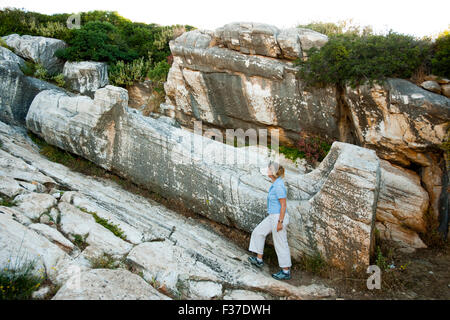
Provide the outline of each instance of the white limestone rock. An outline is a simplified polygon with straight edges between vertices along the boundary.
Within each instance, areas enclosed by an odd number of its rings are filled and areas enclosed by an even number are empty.
[[[29,228],[44,236],[64,250],[69,252],[74,249],[74,245],[58,231],[55,229],[45,224],[40,223],[38,224],[33,224],[29,225]]]
[[[22,211],[25,215],[31,219],[38,219],[44,213],[50,210],[51,207],[55,206],[57,202],[55,198],[48,194],[40,193],[36,193],[32,193],[22,194],[17,196],[14,200],[17,205],[17,209]]]
[[[317,299],[334,296],[334,290],[327,287],[294,286],[273,279],[269,273],[262,273],[249,265],[247,252],[205,226],[192,219],[188,219],[160,205],[141,196],[128,192],[111,180],[86,176],[73,171],[62,165],[50,161],[43,157],[24,134],[0,122],[0,138],[10,154],[11,160],[16,162],[25,161],[67,189],[76,191],[66,191],[62,197],[61,202],[69,206],[69,202],[104,209],[110,215],[154,240],[150,245],[163,241],[168,243],[176,254],[172,262],[179,264],[178,275],[181,284],[187,283],[185,291],[188,300],[192,294],[188,287],[204,280],[220,284],[224,287],[236,290],[254,291],[271,298]],[[51,274],[51,281],[56,284],[71,286],[72,282],[67,283],[71,278],[90,269],[89,255],[85,254],[89,247],[79,255],[76,248],[72,254],[74,258],[60,261]],[[133,258],[147,276],[164,273],[166,268],[158,262],[158,256],[164,262],[168,257],[163,250],[151,250],[157,253],[156,260],[145,254],[147,244],[143,243],[135,247],[137,254]],[[207,270],[208,279],[199,278],[196,270],[189,267],[195,263],[196,267],[202,265]],[[80,227],[86,224],[88,230],[92,222],[81,220]],[[58,247],[41,236],[45,241],[57,248]],[[11,221],[11,214],[6,214]],[[73,218],[74,225],[78,219]],[[0,228],[0,236],[4,229]],[[72,226],[76,233],[76,226]],[[114,247],[117,243],[110,243]]]
[[[5,195],[11,198],[25,191],[25,189],[21,187],[17,181],[10,177],[0,176],[0,195]]]
[[[377,220],[384,225],[384,229],[390,229],[390,226],[395,225],[395,230],[386,231],[381,233],[381,236],[389,234],[387,238],[395,241],[402,242],[405,247],[409,245],[422,248],[427,246],[420,240],[417,233],[425,233],[427,228],[424,216],[429,207],[429,195],[421,185],[420,178],[415,172],[395,166],[384,160],[381,160],[381,181],[380,192],[377,209]],[[399,234],[399,238],[395,237]]]
[[[62,72],[64,62],[55,56],[55,52],[60,49],[66,48],[67,44],[63,41],[58,39],[36,36],[25,35],[21,36],[17,34],[11,34],[3,37],[3,39],[9,47],[13,48],[16,54],[23,58],[32,60],[33,62],[42,64],[44,68],[48,70],[52,74],[58,73]]]
[[[0,61],[10,61],[16,63],[20,66],[24,66],[25,65],[25,61],[21,58],[8,49],[1,46],[0,47]]]
[[[0,211],[0,265],[2,268],[25,267],[34,262],[33,273],[42,277],[46,273],[52,280],[57,274],[56,265],[64,260],[70,260],[70,258],[63,250],[43,236],[15,221],[5,214]]]
[[[171,300],[159,292],[137,275],[123,269],[112,270],[106,269],[96,269],[80,273],[79,281],[73,277],[66,282],[59,290],[52,300]]]
[[[106,63],[89,61],[84,61],[80,62],[65,62],[63,73],[66,84],[71,89],[82,94],[93,96],[95,91],[100,88],[105,87],[108,83],[108,68]]]

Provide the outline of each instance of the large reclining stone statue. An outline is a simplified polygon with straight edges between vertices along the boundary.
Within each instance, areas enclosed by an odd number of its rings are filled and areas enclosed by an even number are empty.
[[[47,142],[86,158],[101,166],[169,198],[181,199],[188,208],[213,220],[250,232],[266,216],[266,196],[271,181],[260,172],[260,168],[267,165],[270,158],[252,153],[249,148],[236,148],[170,125],[161,121],[132,112],[127,106],[128,98],[126,89],[108,86],[96,91],[94,100],[87,97],[71,97],[62,92],[47,90],[37,95],[30,107],[26,120],[28,129],[44,138]],[[304,175],[288,171],[285,179],[288,190],[288,211],[291,217],[288,233],[292,257],[297,258],[304,254],[320,254],[330,264],[346,270],[363,269],[369,264],[380,179],[380,169],[379,160],[374,151],[349,144],[335,142],[328,155],[316,170]],[[241,160],[248,156],[258,160],[253,163],[239,161],[229,162],[231,155]]]

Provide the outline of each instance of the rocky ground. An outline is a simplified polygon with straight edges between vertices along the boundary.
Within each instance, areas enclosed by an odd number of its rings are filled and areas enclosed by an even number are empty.
[[[181,298],[196,299],[310,299],[334,297],[334,290],[321,284],[295,286],[272,279],[268,273],[262,273],[252,267],[247,261],[248,253],[210,228],[191,218],[183,216],[151,200],[127,191],[113,181],[103,178],[85,176],[62,165],[50,161],[40,154],[38,148],[23,130],[0,123],[1,154],[0,159],[0,191],[3,195],[0,210],[0,262],[6,266],[10,260],[22,262],[35,261],[35,271],[46,279],[40,297],[59,299],[175,299]],[[81,273],[77,279],[78,269]]]
[[[50,161],[40,154],[38,146],[33,143],[24,130],[11,127],[0,123],[1,154],[0,169],[0,190],[4,199],[11,199],[12,206],[0,205],[0,223],[3,231],[0,236],[1,262],[17,253],[19,247],[27,252],[27,256],[38,261],[36,271],[43,271],[46,279],[41,290],[35,292],[35,298],[76,299],[274,299],[450,299],[450,251],[447,247],[443,249],[420,249],[410,255],[395,250],[389,254],[388,263],[396,266],[382,274],[382,290],[368,290],[366,286],[367,274],[347,275],[323,265],[318,261],[295,261],[292,271],[293,279],[284,283],[271,279],[270,273],[277,271],[276,257],[269,239],[265,254],[266,265],[262,271],[256,270],[247,263],[249,235],[205,218],[183,209],[178,203],[157,197],[134,186],[130,188],[116,183],[114,174],[108,172],[103,178],[87,176]],[[74,267],[81,269],[80,290],[74,290]]]

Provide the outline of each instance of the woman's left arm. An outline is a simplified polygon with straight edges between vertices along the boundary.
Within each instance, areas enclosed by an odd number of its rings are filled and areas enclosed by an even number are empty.
[[[283,227],[282,222],[284,219],[285,214],[286,210],[286,198],[282,198],[278,199],[280,202],[281,207],[280,212],[279,220],[277,226],[277,231],[283,230],[282,229]]]

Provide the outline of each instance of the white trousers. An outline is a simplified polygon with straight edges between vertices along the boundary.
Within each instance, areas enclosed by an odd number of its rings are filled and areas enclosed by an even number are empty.
[[[291,267],[291,260],[290,251],[287,239],[287,232],[286,228],[289,223],[289,217],[288,213],[285,213],[283,224],[283,228],[278,233],[277,228],[278,221],[280,214],[269,214],[252,232],[250,241],[249,250],[258,254],[263,254],[266,236],[272,232],[272,234],[275,250],[278,258],[279,266],[282,268],[286,268]]]

